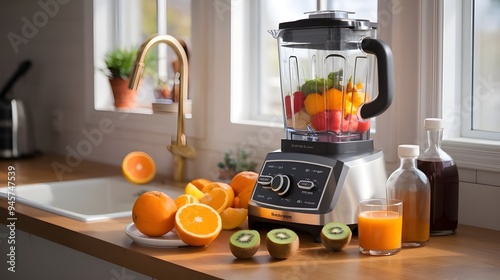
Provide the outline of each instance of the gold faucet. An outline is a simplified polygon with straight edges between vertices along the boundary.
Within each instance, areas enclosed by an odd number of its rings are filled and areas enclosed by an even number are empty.
[[[144,62],[147,52],[153,47],[159,43],[165,43],[173,49],[180,60],[180,70],[179,93],[177,128],[177,134],[176,141],[172,140],[171,144],[166,147],[173,155],[173,167],[174,165],[173,178],[173,182],[181,182],[185,179],[186,159],[191,159],[195,157],[196,152],[194,147],[187,144],[186,137],[184,133],[184,105],[187,99],[188,77],[188,62],[186,53],[179,41],[172,36],[168,35],[162,35],[154,34],[147,38],[145,42],[141,46],[138,51],[136,59],[130,78],[129,88],[132,89],[137,90],[145,66]]]

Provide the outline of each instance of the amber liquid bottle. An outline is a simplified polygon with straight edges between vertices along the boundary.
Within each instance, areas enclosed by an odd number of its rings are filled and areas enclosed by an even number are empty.
[[[401,200],[403,204],[402,247],[419,247],[423,246],[428,242],[430,234],[429,224],[430,214],[430,186],[426,175],[417,168],[416,162],[420,149],[419,145],[400,145],[398,148],[398,154],[401,163],[399,168],[394,171],[389,177],[387,181],[387,198]]]
[[[441,119],[429,118],[425,120],[425,128],[427,132],[427,147],[417,160],[417,165],[420,170],[425,173],[430,182],[431,194],[430,227],[430,235],[449,235],[455,233],[457,228],[458,220],[459,188],[459,178],[458,169],[452,158],[447,153],[442,150],[441,145],[443,130],[443,122]]]

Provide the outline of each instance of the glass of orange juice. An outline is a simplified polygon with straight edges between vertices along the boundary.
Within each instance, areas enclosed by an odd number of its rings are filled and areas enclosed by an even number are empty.
[[[403,205],[402,201],[394,199],[388,199],[383,198],[379,199],[373,199],[361,200],[359,203],[358,226],[358,231],[359,249],[361,253],[369,255],[393,255],[397,253],[401,250],[402,231],[402,217]]]

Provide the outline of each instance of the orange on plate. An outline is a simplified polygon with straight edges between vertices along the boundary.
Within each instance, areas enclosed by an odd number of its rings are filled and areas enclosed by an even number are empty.
[[[187,194],[183,194],[174,199],[174,201],[178,207],[176,208],[179,208],[187,204],[195,203],[199,203],[199,200],[195,197],[193,195]]]
[[[202,190],[203,193],[208,193],[214,189],[217,188],[219,188],[223,190],[227,193],[229,201],[227,207],[233,206],[233,202],[235,197],[235,194],[233,188],[228,184],[221,182],[213,182],[204,187]]]
[[[219,234],[222,229],[222,223],[220,215],[212,207],[198,203],[196,204],[188,204],[179,208],[175,216],[175,223],[177,235],[185,243],[192,246],[205,246],[212,242]]]
[[[204,178],[197,178],[199,179],[195,179],[189,182],[195,186],[200,190],[201,190],[207,185],[213,182],[209,180]]]
[[[199,199],[199,202],[206,205],[212,207],[216,212],[220,213],[229,206],[230,198],[227,192],[221,188],[215,188],[210,191],[211,192],[206,193],[203,197]]]
[[[156,168],[154,160],[151,156],[144,152],[138,151],[134,151],[126,155],[122,162],[122,172],[125,178],[131,182],[137,184],[144,184],[150,182],[154,177],[156,172]]]
[[[144,234],[151,237],[158,237],[163,235],[172,230],[175,224],[175,216],[177,209],[176,204],[172,198],[164,193],[159,191],[148,191],[139,196],[134,203],[132,210],[132,219],[137,229]]]
[[[240,226],[246,219],[248,215],[248,210],[243,208],[235,208],[229,207],[225,209],[220,213],[220,214],[222,222],[222,229],[227,230],[235,229],[236,228]]]
[[[199,200],[199,199],[205,195],[205,194],[194,185],[192,183],[188,183],[185,188],[184,193],[192,195]]]
[[[234,207],[237,208],[243,208],[248,209],[248,207],[254,187],[248,187],[246,188],[240,192],[234,200]]]
[[[250,187],[253,189],[257,181],[259,174],[255,172],[251,171],[244,171],[237,173],[232,179],[229,184],[233,189],[236,196],[242,191],[247,188]]]

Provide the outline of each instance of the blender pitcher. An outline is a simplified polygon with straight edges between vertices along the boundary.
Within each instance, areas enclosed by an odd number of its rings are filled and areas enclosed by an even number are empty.
[[[391,104],[394,90],[392,52],[386,43],[375,38],[377,29],[376,23],[360,19],[352,19],[347,16],[353,12],[339,11],[318,11],[307,13],[309,18],[279,24],[279,29],[269,31],[278,43],[282,99],[286,139],[319,142],[340,142],[366,140],[370,139],[370,119],[384,112]]]

